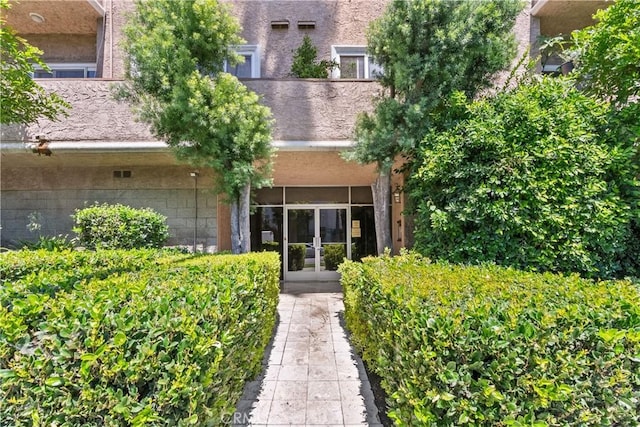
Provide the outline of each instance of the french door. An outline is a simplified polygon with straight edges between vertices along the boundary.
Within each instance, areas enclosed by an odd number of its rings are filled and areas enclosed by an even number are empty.
[[[284,240],[286,248],[284,252],[285,280],[336,280],[340,277],[336,270],[344,258],[350,258],[350,248],[348,243],[351,237],[347,226],[348,222],[348,207],[340,206],[296,205],[286,207]]]

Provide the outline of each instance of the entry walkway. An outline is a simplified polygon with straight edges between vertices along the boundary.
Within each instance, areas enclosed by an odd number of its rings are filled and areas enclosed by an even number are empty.
[[[264,370],[258,380],[248,383],[234,415],[234,425],[269,426],[381,426],[370,385],[361,361],[355,354],[348,341],[339,314],[344,311],[341,289],[339,283],[284,283],[278,307],[279,319],[275,336],[267,351]]]

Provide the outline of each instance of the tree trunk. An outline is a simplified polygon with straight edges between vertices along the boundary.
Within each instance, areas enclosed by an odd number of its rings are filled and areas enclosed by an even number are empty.
[[[390,198],[391,194],[390,190],[391,178],[391,167],[386,168],[380,168],[376,181],[372,185],[372,191],[374,207],[374,215],[376,236],[377,250],[379,255],[383,254],[386,247],[392,250],[392,242],[390,225],[391,221]]]
[[[232,253],[237,254],[250,252],[250,194],[251,186],[248,182],[242,188],[238,197],[233,200],[230,206],[231,226],[231,239]]]
[[[250,252],[250,204],[251,184],[247,182],[243,187],[240,194],[238,211],[239,215],[238,221],[239,225],[239,229],[240,253],[246,253]]]
[[[239,198],[236,197],[232,200],[230,205],[231,237],[231,249],[233,254],[237,254],[241,253],[240,242],[239,216]]]

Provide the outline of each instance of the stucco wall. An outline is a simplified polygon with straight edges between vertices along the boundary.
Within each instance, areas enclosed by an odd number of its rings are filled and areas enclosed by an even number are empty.
[[[322,140],[351,139],[356,118],[359,112],[371,108],[371,99],[380,89],[376,82],[368,81],[290,80],[247,80],[245,84],[263,96],[264,103],[270,107],[276,121],[273,136],[275,140]],[[67,118],[61,117],[59,121],[42,120],[26,127],[16,126],[2,126],[2,141],[29,141],[40,135],[52,141],[142,141],[155,140],[147,125],[137,121],[129,105],[114,99],[113,88],[120,82],[103,80],[53,80],[43,79],[38,82],[48,90],[55,91],[70,103],[72,107]]]
[[[243,29],[241,34],[248,44],[259,44],[262,50],[261,65],[261,77],[270,78],[281,78],[289,76],[294,51],[302,42],[304,35],[309,35],[318,49],[318,59],[331,59],[331,45],[366,45],[366,29],[369,22],[382,14],[388,0],[343,0],[273,1],[232,0],[226,2],[231,4],[232,12],[238,19]],[[298,21],[315,21],[315,29],[298,30]],[[271,21],[289,21],[289,29],[271,29]]]
[[[273,136],[274,140],[349,140],[353,138],[353,131],[358,113],[370,110],[373,97],[380,92],[379,83],[371,81],[307,80],[290,79],[286,80],[247,80],[243,83],[262,96],[264,104],[270,107],[276,121]]]

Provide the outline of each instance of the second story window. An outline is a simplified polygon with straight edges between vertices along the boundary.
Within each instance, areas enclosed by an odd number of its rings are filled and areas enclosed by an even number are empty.
[[[259,45],[243,45],[234,47],[235,52],[246,59],[243,63],[239,63],[233,66],[225,62],[224,67],[225,72],[227,72],[239,78],[260,78],[260,60]]]
[[[71,78],[96,78],[96,64],[92,63],[50,63],[47,64],[51,71],[46,71],[37,66],[34,67],[33,78],[52,78],[56,79]]]
[[[380,66],[375,63],[372,57],[367,54],[365,46],[332,46],[332,58],[339,66],[332,71],[332,78],[353,79],[375,79],[380,74],[381,70]]]

